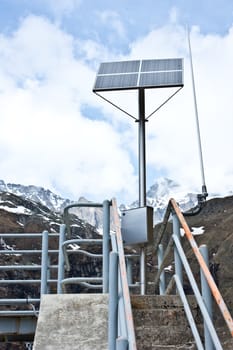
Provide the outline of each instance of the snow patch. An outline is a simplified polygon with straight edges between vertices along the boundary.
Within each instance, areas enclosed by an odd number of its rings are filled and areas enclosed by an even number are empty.
[[[8,212],[14,213],[17,214],[23,214],[30,215],[32,214],[31,210],[28,209],[22,206],[20,206],[13,208],[6,206],[4,206],[0,205],[0,209],[2,209]]]

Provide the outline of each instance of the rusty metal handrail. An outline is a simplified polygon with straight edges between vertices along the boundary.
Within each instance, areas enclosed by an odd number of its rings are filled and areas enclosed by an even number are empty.
[[[192,234],[184,217],[182,213],[175,200],[171,199],[170,201],[171,205],[174,210],[183,229],[184,229],[185,235],[189,242],[194,253],[201,268],[209,286],[212,294],[219,308],[233,338],[233,321],[230,313],[226,305],[216,284],[203,257]]]
[[[122,238],[121,231],[120,219],[119,218],[117,206],[116,199],[113,199],[112,202],[113,211],[113,215],[116,233],[116,238],[118,251],[119,263],[119,267],[122,285],[122,289],[124,302],[126,321],[128,333],[129,343],[129,349],[132,350],[137,350],[135,332],[133,318],[131,303],[129,289],[127,278],[127,274],[125,260],[123,244]]]
[[[233,338],[233,321],[230,313],[216,284],[202,255],[195,240],[183,215],[175,200],[172,198],[169,202],[160,230],[158,233],[155,244],[155,249],[157,250],[160,243],[165,233],[170,214],[174,211],[185,233],[185,237],[187,238],[195,256],[204,274],[212,294],[227,325],[227,326]],[[155,287],[158,285],[160,276],[164,266],[165,260],[165,258],[160,267],[160,268],[156,275],[155,280]],[[171,289],[171,286],[168,286],[168,289]],[[164,257],[166,258],[166,253]]]

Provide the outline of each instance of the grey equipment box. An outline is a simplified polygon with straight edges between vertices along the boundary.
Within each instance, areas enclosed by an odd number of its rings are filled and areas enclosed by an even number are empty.
[[[153,236],[153,208],[148,206],[144,206],[146,207],[141,207],[133,209],[127,210],[122,211],[121,227],[122,231],[122,237],[124,245],[135,245],[133,244],[142,245],[152,242]]]

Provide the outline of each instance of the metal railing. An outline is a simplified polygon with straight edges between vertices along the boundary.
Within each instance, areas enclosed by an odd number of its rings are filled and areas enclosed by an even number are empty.
[[[110,240],[110,211],[111,201],[106,200],[102,203],[94,203],[88,202],[71,204],[64,209],[64,224],[61,231],[59,246],[60,253],[59,254],[59,258],[58,285],[59,283],[58,293],[66,292],[66,286],[76,284],[83,286],[89,289],[100,289],[104,293],[108,293],[109,287],[109,262]],[[70,209],[77,208],[83,208],[81,207],[98,208],[103,208],[103,235],[102,239],[86,239],[80,238],[71,239],[70,220]],[[69,257],[70,253],[75,254],[88,256],[97,259],[102,259],[102,277],[92,277],[88,276],[72,277],[65,278],[65,270],[70,272],[70,264]],[[76,244],[80,247],[101,245],[102,249],[102,253],[98,254],[90,252],[84,249],[79,249],[71,251],[67,248],[72,244]]]
[[[215,300],[222,315],[233,337],[233,323],[232,318],[213,278],[209,270],[208,263],[208,254],[206,246],[198,247],[196,242],[181,211],[174,199],[170,199],[161,227],[156,237],[155,244],[155,248],[158,258],[158,271],[155,278],[155,289],[159,288],[160,294],[166,295],[171,293],[175,284],[177,293],[179,294],[183,303],[185,312],[197,346],[198,350],[204,349],[199,332],[194,320],[183,286],[183,269],[184,269],[202,314],[204,322],[205,349],[211,350],[214,349],[222,349],[222,347],[214,326],[212,318],[212,300],[211,293]],[[184,229],[185,236],[189,243],[199,265],[201,273],[201,281],[202,295],[200,291],[181,243],[180,227]],[[165,281],[165,268],[167,259],[174,244],[175,273],[166,287]],[[161,242],[165,237],[166,229],[171,213],[172,215],[173,233],[166,237],[168,243],[165,252]]]
[[[2,258],[2,264],[0,267],[0,285],[2,289],[6,288],[9,292],[8,296],[0,298],[0,341],[33,341],[39,311],[41,296],[47,293],[51,293],[51,287],[56,294],[57,274],[58,265],[56,264],[58,252],[58,249],[49,249],[49,241],[53,242],[56,237],[58,241],[59,234],[49,233],[45,231],[42,233],[0,233],[1,243],[0,255]],[[27,247],[29,249],[17,249],[16,246]],[[20,299],[19,295],[19,291],[22,296]]]
[[[3,243],[8,239],[14,239],[15,242],[20,239],[27,240],[41,239],[41,249],[16,249],[7,245],[5,249],[0,249],[0,254],[5,256],[12,255],[21,256],[24,260],[26,256],[30,255],[30,259],[27,259],[26,264],[22,265],[17,264],[13,261],[11,265],[4,265],[0,266],[0,271],[8,272],[17,271],[22,273],[26,271],[40,271],[40,278],[21,278],[9,279],[2,276],[0,280],[0,285],[20,284],[25,285],[29,284],[38,285],[38,297],[36,298],[8,299],[1,298],[0,301],[1,305],[32,304],[38,304],[40,301],[40,295],[48,293],[49,284],[57,283],[57,279],[50,279],[50,270],[57,270],[58,265],[51,265],[49,257],[52,254],[58,254],[58,250],[52,250],[48,248],[49,239],[59,238],[59,234],[49,233],[47,231],[43,231],[43,233],[1,233],[0,235]],[[32,314],[35,311],[25,310],[25,313]],[[37,259],[37,263],[32,263],[33,257]],[[0,315],[4,315],[5,311],[1,310]],[[38,263],[39,258],[42,262]],[[18,314],[22,313],[20,310]],[[15,314],[17,314],[16,310]]]
[[[136,343],[135,332],[133,318],[131,303],[127,275],[127,271],[122,237],[121,233],[120,222],[117,209],[117,204],[115,199],[112,200],[115,234],[112,234],[112,251],[110,255],[110,279],[109,302],[109,349],[114,350],[137,350]]]
[[[139,258],[139,255],[131,255],[133,254],[124,255],[124,251],[120,228],[120,223],[118,215],[116,201],[104,201],[103,204],[97,203],[78,203],[67,206],[64,210],[64,225],[62,225],[59,247],[60,245],[58,277],[59,293],[66,292],[66,285],[75,284],[81,285],[89,289],[98,289],[104,293],[109,293],[109,311],[108,334],[108,346],[110,350],[136,350],[136,344],[129,290],[128,280],[132,282],[132,271],[130,262],[133,257]],[[70,220],[70,215],[69,210],[77,207],[94,207],[103,208],[103,239],[85,239],[79,238],[71,239]],[[95,277],[85,276],[64,278],[64,271],[70,271],[71,265],[67,248],[73,244],[77,244],[80,249],[73,251],[74,254],[85,255],[91,258],[98,258],[103,259],[102,268],[102,277]],[[102,254],[96,254],[85,250],[85,245],[91,246],[98,245],[102,246]],[[113,206],[113,214],[116,233],[110,233],[110,207]],[[137,284],[131,284],[131,288],[137,286]],[[126,259],[129,261],[127,268],[126,266]],[[110,244],[113,249],[110,254]]]

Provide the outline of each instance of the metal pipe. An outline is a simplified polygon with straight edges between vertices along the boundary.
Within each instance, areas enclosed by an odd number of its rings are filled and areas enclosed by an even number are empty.
[[[67,246],[71,244],[80,244],[84,243],[93,244],[100,244],[100,242],[103,246],[103,240],[101,239],[80,239],[78,238],[74,239],[69,239],[68,241],[64,241],[62,244],[62,249],[64,257],[66,271],[70,271],[70,267],[68,254],[69,250],[67,250]],[[97,256],[93,256],[96,254],[88,253],[88,252],[84,254],[94,257],[100,257],[99,255]],[[75,253],[76,254],[80,254],[80,251],[78,250],[72,250],[71,252]],[[67,229],[67,226],[66,227]]]
[[[140,254],[140,285],[141,295],[145,295],[146,293],[146,249],[145,247],[141,247]]]
[[[145,125],[146,121],[145,116],[145,93],[144,89],[139,89],[138,95],[139,117],[138,121],[139,125],[138,134],[138,139],[139,165],[138,163],[139,169],[139,206],[143,208],[146,204],[146,152],[145,131]]]
[[[129,344],[127,338],[121,337],[119,337],[116,342],[116,350],[128,350],[129,348],[128,349]]]
[[[103,243],[102,247],[103,255],[102,267],[103,281],[103,293],[108,293],[109,289],[109,253],[110,247],[109,249],[110,239],[110,202],[106,199],[103,203]]]
[[[25,298],[27,299],[0,299],[0,305],[16,305],[27,304],[25,305],[31,304],[40,303],[40,300],[42,299]]]
[[[42,252],[42,250],[0,250],[0,254],[13,255],[30,254],[34,255],[35,254],[41,254]],[[57,255],[58,251],[58,250],[48,250],[48,253],[54,254],[55,252]]]
[[[0,237],[7,238],[29,238],[42,237],[43,233],[0,233]],[[48,233],[49,237],[59,237],[59,234],[57,233]]]
[[[117,209],[117,204],[115,199],[112,200],[113,211],[114,223],[115,221],[116,236],[119,258],[119,267],[121,279],[121,285],[123,297],[124,308],[125,314],[124,312],[125,317],[122,319],[125,319],[127,323],[127,328],[128,338],[130,346],[130,350],[136,350],[136,342],[134,325],[133,318],[131,303],[129,290],[125,263],[124,250],[121,232],[120,223],[119,217]]]
[[[165,275],[164,268],[160,276],[159,289],[160,295],[164,295],[165,293],[166,286],[165,279]],[[159,269],[163,261],[164,254],[163,245],[161,244],[159,244],[158,249],[158,267]]]
[[[183,287],[183,280],[182,263],[180,257],[178,253],[176,245],[175,244],[174,251],[175,269],[175,273],[179,278],[179,280]],[[172,217],[173,223],[173,231],[174,235],[179,241],[180,243],[180,223],[176,214],[174,213]]]
[[[111,252],[110,255],[110,266],[109,273],[110,271],[109,278],[109,311],[108,332],[108,345],[109,349],[114,350],[116,349],[116,341],[118,334],[118,254],[115,252]]]
[[[161,263],[160,267],[158,267],[157,275],[156,273],[154,284],[155,282],[155,291],[156,293],[156,289],[159,284],[160,276],[165,266],[167,257],[168,257],[170,252],[173,245],[173,240],[171,236],[169,240],[169,241],[164,253],[163,260]]]
[[[58,263],[58,273],[57,290],[57,294],[62,294],[62,288],[61,283],[64,278],[64,255],[62,250],[62,246],[65,239],[65,233],[66,225],[64,224],[63,223],[60,227],[59,245]]]
[[[36,316],[37,318],[38,311],[36,310],[8,310],[10,311],[4,310],[0,310],[0,316],[9,316],[7,317],[12,316]]]
[[[142,207],[146,206],[146,146],[145,125],[146,121],[145,114],[145,89],[138,89],[138,114],[139,116],[138,121],[139,125],[138,130],[138,144],[139,162],[138,166],[139,174],[139,206]],[[140,253],[140,283],[141,295],[144,295],[146,292],[146,247],[142,247]]]
[[[43,233],[42,240],[42,247],[41,266],[41,282],[40,295],[47,294],[47,289],[48,271],[48,231],[44,231]]]
[[[138,121],[139,125],[138,132],[138,141],[139,163],[138,165],[139,169],[139,206],[142,207],[146,206],[146,148],[145,125],[146,121],[145,116],[145,93],[144,89],[138,89],[138,111],[139,117]],[[140,253],[140,283],[141,295],[144,295],[146,291],[146,248],[142,246]]]
[[[200,269],[201,281],[201,285],[202,297],[205,304],[211,320],[213,321],[213,316],[212,299],[212,295],[208,284],[204,274],[201,268]],[[205,320],[204,321],[204,330],[205,344],[205,348],[209,350],[214,350],[215,348],[210,334],[207,326]],[[199,250],[202,255],[205,262],[208,267],[209,265],[208,249],[206,245],[200,245]]]
[[[132,269],[132,262],[131,258],[127,257],[126,258],[126,263],[127,275],[128,285],[132,285],[133,283],[133,279],[132,274],[133,276]]]
[[[6,279],[4,280],[0,279],[0,285],[5,284],[41,284],[41,279],[37,279],[33,280],[34,279],[26,280],[28,279],[23,280],[25,279],[19,280],[10,280]],[[48,282],[46,283],[57,283],[57,279],[50,279],[46,281]]]

